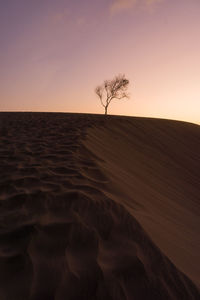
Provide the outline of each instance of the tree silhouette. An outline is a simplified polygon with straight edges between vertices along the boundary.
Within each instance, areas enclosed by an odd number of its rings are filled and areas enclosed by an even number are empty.
[[[95,92],[99,97],[102,105],[105,109],[105,115],[107,115],[108,107],[110,103],[113,99],[117,99],[128,98],[127,90],[129,82],[129,80],[125,78],[125,75],[122,75],[120,74],[111,80],[105,80],[103,84],[96,87]]]

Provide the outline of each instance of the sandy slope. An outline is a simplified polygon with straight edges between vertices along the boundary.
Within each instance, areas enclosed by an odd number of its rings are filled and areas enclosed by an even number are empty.
[[[32,113],[0,113],[0,263],[0,300],[20,300],[111,299],[200,299],[199,291],[190,279],[199,284],[198,254],[199,250],[199,201],[198,197],[199,159],[198,151],[200,135],[199,126],[177,122],[145,119],[109,117],[95,115]]]
[[[200,258],[200,225],[200,126],[182,122],[155,119],[135,118],[110,118],[103,127],[90,130],[89,138],[87,144],[89,148],[103,161],[98,163],[103,172],[107,175],[112,184],[110,191],[115,201],[123,204],[131,215],[135,216],[142,226],[154,241],[175,264],[179,268],[200,286],[200,264],[198,263]]]

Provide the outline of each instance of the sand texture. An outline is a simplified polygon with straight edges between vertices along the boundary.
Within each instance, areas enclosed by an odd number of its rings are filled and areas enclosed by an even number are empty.
[[[166,120],[79,114],[37,113],[0,113],[0,300],[87,300],[200,299],[200,267],[199,262],[200,242],[200,126],[192,124]]]

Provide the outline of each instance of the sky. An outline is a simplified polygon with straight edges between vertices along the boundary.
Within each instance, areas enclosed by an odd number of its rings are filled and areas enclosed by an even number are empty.
[[[113,100],[107,113],[120,115],[139,116],[182,120],[200,124],[200,0],[72,0],[0,0],[0,111],[43,111],[97,113],[104,113],[103,107],[94,91],[95,87],[107,79],[111,79],[119,74],[124,74],[130,81],[129,89],[130,99]]]

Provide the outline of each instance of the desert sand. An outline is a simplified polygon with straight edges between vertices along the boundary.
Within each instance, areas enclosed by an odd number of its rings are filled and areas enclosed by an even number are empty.
[[[193,124],[168,120],[83,114],[39,113],[5,113],[0,113],[0,300],[90,300],[191,299],[200,299],[200,266],[199,262],[200,244],[200,126]]]

